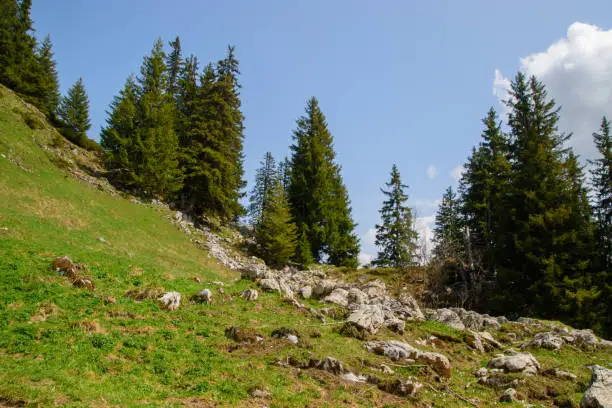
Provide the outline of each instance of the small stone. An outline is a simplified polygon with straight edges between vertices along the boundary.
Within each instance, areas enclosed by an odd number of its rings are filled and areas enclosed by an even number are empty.
[[[194,277],[194,281],[199,284],[201,283],[201,279],[198,277]]]
[[[504,392],[500,398],[500,402],[512,402],[517,401],[517,394],[516,390],[512,388],[507,388]]]
[[[211,301],[212,299],[213,294],[211,290],[207,289],[203,289],[200,291],[194,296],[195,300],[207,303]]]
[[[109,296],[105,298],[104,302],[107,304],[116,304],[116,300],[113,296]]]
[[[98,238],[99,242],[104,243],[106,243],[106,240],[102,237],[100,237]]]
[[[488,371],[487,368],[481,367],[483,368],[480,368],[474,372],[474,376],[477,378],[481,378],[486,376]]]
[[[181,294],[177,292],[167,292],[157,299],[157,300],[162,307],[167,310],[172,311],[176,310],[180,307]]]
[[[258,299],[258,294],[257,290],[253,289],[248,289],[244,291],[243,291],[241,295],[241,299],[242,298],[249,301],[254,301]]]
[[[260,388],[256,388],[250,391],[250,395],[254,398],[261,398],[263,399],[271,397],[270,396],[270,392],[265,389]]]

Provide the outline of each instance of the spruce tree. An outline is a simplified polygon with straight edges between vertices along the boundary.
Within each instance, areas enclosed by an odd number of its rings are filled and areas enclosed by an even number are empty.
[[[169,44],[173,50],[168,54],[166,63],[168,71],[167,92],[174,98],[178,90],[179,82],[179,77],[182,67],[183,62],[182,57],[182,52],[180,38],[177,36],[173,42],[172,40]]]
[[[276,161],[270,152],[267,152],[264,157],[263,161],[260,162],[260,168],[256,169],[255,182],[250,197],[250,204],[248,208],[248,214],[251,220],[252,225],[257,226],[263,219],[263,215],[269,201],[268,197],[271,192],[273,187],[278,183],[282,184],[277,171]]]
[[[598,158],[591,161],[592,168],[591,172],[592,176],[591,183],[594,196],[594,211],[597,229],[597,237],[598,251],[601,267],[612,277],[612,136],[610,128],[610,123],[605,116],[603,117],[599,132],[592,135],[599,154]]]
[[[334,161],[333,139],[327,127],[325,117],[321,111],[316,98],[312,98],[307,102],[306,115],[297,119],[297,128],[294,132],[292,150],[289,192],[292,213],[299,230],[299,236],[297,252],[302,259],[306,259],[306,244],[310,249],[311,258],[320,263],[325,257],[328,263],[347,266],[357,266],[357,258],[359,250],[358,239],[354,233],[355,225],[351,216],[351,210],[347,192],[340,175],[340,168]]]
[[[433,252],[434,262],[460,264],[464,263],[465,242],[464,237],[464,223],[461,216],[459,203],[455,193],[450,185],[446,190],[436,214],[433,241],[435,245]]]
[[[234,220],[245,212],[239,201],[243,194],[241,190],[246,186],[243,177],[243,122],[244,118],[240,109],[241,105],[238,80],[239,70],[233,47],[229,47],[227,57],[217,63],[216,69],[211,65],[207,66],[201,78],[187,128],[184,146],[185,168],[185,186],[182,193],[186,207],[194,212],[211,214],[227,220]]]
[[[42,85],[43,79],[43,73],[37,57],[37,50],[36,41],[33,35],[33,23],[30,16],[31,0],[0,0],[0,58],[0,83],[19,93],[26,101],[45,111],[45,90]]]
[[[49,117],[51,121],[55,122],[55,114],[60,101],[59,82],[54,55],[52,51],[52,43],[49,35],[47,35],[38,50],[38,62],[42,71],[41,86],[41,91],[42,101],[44,109],[40,109]]]
[[[503,214],[504,195],[507,189],[507,184],[510,174],[510,163],[508,159],[509,149],[508,141],[502,130],[495,111],[492,107],[483,121],[485,128],[482,134],[482,141],[478,149],[474,149],[465,167],[465,171],[460,182],[461,200],[461,211],[469,232],[469,246],[471,263],[477,262],[480,267],[494,275],[496,263],[496,249],[497,235],[500,231],[500,224]]]
[[[385,184],[390,190],[380,189],[386,198],[380,211],[382,223],[376,226],[376,247],[382,248],[373,264],[379,266],[399,268],[406,268],[414,264],[415,252],[418,235],[412,226],[413,220],[411,209],[407,205],[408,195],[404,192],[409,186],[402,184],[398,167],[394,163],[391,173],[391,181]]]
[[[288,192],[291,179],[291,173],[290,175],[291,168],[291,164],[288,157],[285,157],[278,165],[278,173],[281,180],[281,183],[284,189]]]
[[[291,218],[290,209],[285,190],[283,189],[279,179],[275,178],[269,188],[269,190],[266,194],[261,218],[255,229],[255,235],[262,259],[269,265],[276,267],[281,267],[287,264],[294,255],[296,247],[297,229]]]
[[[137,106],[138,102],[138,87],[133,76],[129,76],[119,95],[115,97],[108,112],[107,124],[101,131],[101,144],[104,154],[105,167],[109,170],[108,179],[116,185],[129,190],[139,190],[140,182],[137,166],[141,159],[142,154],[141,147],[136,130],[139,125]]]
[[[568,150],[563,146],[569,137],[558,131],[559,110],[552,99],[548,98],[544,85],[533,77],[528,80],[520,72],[512,82],[510,99],[506,103],[510,109],[509,122],[511,140],[510,157],[512,169],[504,207],[500,210],[503,215],[503,223],[498,241],[499,264],[497,278],[497,306],[511,315],[534,315],[543,317],[569,319],[572,315],[570,298],[580,291],[589,268],[590,258],[584,250],[592,240],[589,217],[581,188],[581,172]]]
[[[140,160],[137,164],[137,174],[139,175],[141,192],[144,196],[165,199],[172,198],[182,185],[182,178],[178,161],[178,139],[174,129],[175,108],[172,98],[167,92],[167,68],[165,64],[165,54],[162,41],[158,39],[155,44],[150,55],[145,57],[138,80],[140,94],[137,107],[139,125],[136,129],[136,139],[141,147],[141,155]]]
[[[89,115],[89,102],[82,78],[79,78],[75,84],[68,90],[67,95],[62,98],[57,110],[57,116],[61,124],[61,129],[64,136],[74,143],[82,147],[87,147],[88,143],[87,132],[91,126]]]

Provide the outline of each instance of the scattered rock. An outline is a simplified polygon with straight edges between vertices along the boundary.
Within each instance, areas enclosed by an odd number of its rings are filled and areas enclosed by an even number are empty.
[[[86,288],[89,290],[94,291],[95,287],[91,280],[84,278],[78,277],[73,280],[73,286],[78,287]]]
[[[254,344],[262,342],[264,340],[264,336],[251,329],[245,328],[238,326],[231,326],[225,330],[225,335],[230,338],[238,342],[242,342],[250,344]]]
[[[599,344],[599,339],[595,336],[591,330],[572,330],[564,339],[569,343],[577,347],[590,350],[596,348]]]
[[[256,387],[248,391],[252,398],[260,398],[265,399],[270,397],[270,394],[268,390],[264,388],[258,387]]]
[[[582,397],[580,404],[581,408],[608,408],[612,407],[612,370],[597,365],[593,365],[589,367],[592,373],[592,377],[589,387]]]
[[[259,285],[263,290],[272,292],[277,291],[281,292],[280,291],[280,287],[278,282],[276,279],[267,278],[263,279],[259,282]]]
[[[429,320],[434,320],[453,328],[460,330],[465,330],[465,326],[458,315],[453,311],[449,309],[443,308],[442,309],[432,310],[428,310],[426,313],[426,318]]]
[[[381,341],[367,342],[364,346],[367,350],[377,354],[384,355],[393,360],[414,360],[428,365],[434,369],[437,373],[445,377],[450,378],[452,374],[450,362],[447,357],[439,353],[427,352],[422,351],[404,342],[389,340],[391,341]]]
[[[363,293],[364,293],[371,299],[379,298],[386,295],[386,284],[380,280],[376,279],[363,285],[361,289]]]
[[[348,307],[348,291],[344,289],[340,288],[336,288],[322,300],[325,302],[337,304],[343,307]]]
[[[198,277],[194,277],[194,281],[199,284],[201,283],[201,279]]]
[[[116,300],[113,296],[109,296],[104,299],[105,304],[116,304]]]
[[[326,296],[332,292],[335,288],[337,284],[335,281],[323,279],[315,283],[312,289],[312,295],[318,298]]]
[[[193,300],[194,300],[198,302],[208,303],[212,301],[213,292],[208,289],[201,289],[197,294],[193,296]]]
[[[474,372],[474,376],[477,378],[487,377],[487,368],[483,367],[481,368],[480,368]]]
[[[98,241],[102,243],[106,243],[106,241],[103,237],[99,237],[98,240]]]
[[[257,290],[253,289],[248,289],[244,291],[243,291],[240,297],[249,301],[254,301],[258,299],[258,294]]]
[[[272,333],[272,337],[276,338],[285,339],[289,340],[291,343],[296,344],[299,342],[299,337],[300,337],[299,333],[295,330],[290,328],[282,327],[278,329],[275,329]]]
[[[501,343],[494,339],[490,333],[486,332],[475,332],[471,330],[467,332],[470,334],[466,336],[466,341],[468,345],[481,352],[490,351],[501,348]]]
[[[412,379],[405,380],[399,379],[389,381],[378,384],[378,388],[384,391],[395,395],[407,397],[415,397],[424,385]]]
[[[160,297],[156,299],[162,307],[167,310],[172,311],[177,310],[179,307],[181,298],[181,294],[177,292],[166,292]]]
[[[496,388],[518,387],[522,382],[521,380],[517,379],[511,379],[504,375],[490,375],[481,377],[477,380],[479,384],[491,387]],[[490,370],[491,373],[494,370]]]
[[[67,257],[65,256],[56,258],[53,262],[53,269],[60,273],[61,275],[66,276],[72,279],[76,279],[78,276],[78,271],[82,270],[86,267],[82,264],[74,263]]]
[[[307,299],[311,297],[312,295],[312,287],[310,286],[304,286],[299,290],[299,294],[301,295],[303,299]]]
[[[499,402],[514,402],[518,400],[517,397],[517,393],[515,389],[513,388],[509,388],[505,390],[500,398]]]
[[[384,323],[385,319],[384,313],[379,305],[364,305],[352,312],[346,321],[356,325],[361,328],[366,330],[374,335]]]
[[[345,381],[354,382],[364,383],[367,382],[368,377],[361,375],[357,375],[351,372],[347,372],[349,373],[346,373],[341,376]]]
[[[527,375],[536,375],[540,369],[540,364],[529,352],[522,352],[508,351],[509,355],[498,355],[487,363],[487,368],[497,368],[502,369],[506,372],[521,372]]]
[[[577,379],[577,376],[569,372],[561,370],[557,368],[553,368],[546,370],[541,374],[551,376],[564,380],[568,380],[573,381]]]
[[[344,374],[348,372],[344,367],[343,363],[339,360],[328,356],[323,360],[319,360],[313,359],[309,360],[308,367],[313,368],[320,369],[331,373],[336,375],[340,375]]]
[[[539,347],[545,348],[551,350],[559,350],[565,341],[558,335],[552,332],[541,332],[536,334],[532,340],[520,347],[522,348]]]
[[[397,318],[394,317],[390,319],[384,321],[384,326],[391,330],[400,334],[404,333],[406,322]]]
[[[358,288],[350,288],[347,295],[347,300],[349,308],[357,308],[364,304],[368,301],[368,296]]]

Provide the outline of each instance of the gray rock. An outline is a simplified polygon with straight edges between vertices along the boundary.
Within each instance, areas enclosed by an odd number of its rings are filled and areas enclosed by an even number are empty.
[[[474,372],[474,376],[477,378],[487,377],[487,368],[483,367],[481,368],[480,368]]]
[[[517,401],[517,393],[515,389],[513,388],[509,388],[505,390],[500,398],[500,402],[512,402]]]
[[[458,315],[453,311],[449,309],[443,308],[438,310],[429,311],[428,315],[426,316],[428,320],[434,320],[453,328],[460,330],[464,330],[465,326]]]
[[[332,292],[336,288],[337,284],[335,281],[325,279],[321,279],[314,284],[312,288],[312,295],[317,298],[326,296]]]
[[[581,408],[612,408],[612,370],[596,365],[594,365],[589,367],[592,373],[591,383],[582,398],[580,404]]]
[[[597,347],[599,343],[599,339],[595,336],[591,330],[572,330],[567,337],[566,335],[566,340],[571,344],[580,348],[585,349],[593,349]]]
[[[324,302],[333,303],[339,305],[343,307],[348,307],[348,291],[344,289],[340,288],[336,288],[328,295],[323,299]]]
[[[181,294],[178,292],[165,292],[161,297],[157,298],[158,303],[165,309],[171,311],[177,310],[180,306]]]
[[[536,375],[540,369],[540,364],[529,352],[522,352],[508,351],[509,355],[498,355],[487,363],[487,368],[495,368],[502,369],[506,372],[521,372],[527,375]]]
[[[552,376],[561,379],[566,380],[573,381],[577,379],[577,376],[569,372],[561,370],[555,367],[555,368],[550,369],[545,371],[543,374]]]
[[[278,280],[279,290],[282,295],[286,298],[290,298],[289,299],[293,298],[293,292],[290,286],[286,280],[282,278]]]
[[[345,381],[361,383],[363,383],[367,382],[367,377],[362,375],[357,375],[351,372],[348,372],[344,374],[343,373],[342,377]]]
[[[406,322],[395,317],[390,319],[385,320],[384,325],[386,327],[391,330],[400,334],[404,333]]]
[[[310,286],[303,286],[299,291],[299,292],[303,299],[307,299],[311,297],[312,295],[312,287]]]
[[[258,299],[258,294],[257,290],[253,289],[248,289],[244,291],[243,291],[240,297],[249,301],[254,301]]]
[[[203,302],[207,302],[207,303],[211,301],[213,293],[208,289],[201,289],[195,296],[199,301]]]
[[[368,283],[363,285],[361,289],[363,293],[364,293],[371,299],[379,298],[380,297],[385,296],[386,292],[386,287],[385,283],[377,279]]]
[[[268,291],[274,292],[275,291],[280,291],[280,287],[278,281],[275,279],[266,278],[259,281],[259,285],[263,290]]]
[[[425,318],[418,304],[414,298],[408,293],[404,292],[405,293],[400,294],[399,301],[402,305],[402,309],[396,312],[402,319],[410,321],[424,321]]]
[[[308,365],[310,368],[314,368],[323,370],[331,373],[337,375],[341,375],[348,372],[344,367],[343,363],[339,360],[329,356],[322,360],[315,360],[311,359]]]
[[[364,344],[366,349],[377,354],[384,355],[395,361],[400,360],[406,361],[411,360],[426,364],[433,368],[437,373],[445,377],[451,377],[451,367],[450,362],[447,357],[439,353],[427,352],[422,351],[404,342],[389,340],[391,341],[375,341]]]
[[[368,331],[374,335],[383,324],[384,324],[385,318],[382,308],[378,305],[364,305],[352,312],[346,321],[353,323],[359,327]]]
[[[368,299],[368,296],[358,288],[350,288],[348,292],[347,299],[349,307],[353,308],[357,308],[362,305],[367,303]]]
[[[552,332],[540,332],[535,335],[532,340],[520,347],[522,348],[539,347],[545,348],[551,350],[559,350],[565,341],[558,335]]]

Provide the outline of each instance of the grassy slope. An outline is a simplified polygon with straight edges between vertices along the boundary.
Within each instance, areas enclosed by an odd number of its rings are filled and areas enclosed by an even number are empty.
[[[135,204],[123,198],[107,194],[74,179],[58,168],[56,156],[41,147],[51,144],[56,137],[35,112],[0,85],[0,155],[0,199],[0,405],[137,406],[270,406],[274,407],[327,406],[397,406],[434,404],[447,407],[467,405],[449,393],[425,387],[420,399],[409,400],[384,393],[372,386],[348,384],[324,372],[281,367],[271,364],[278,357],[324,357],[328,355],[338,358],[354,370],[365,372],[361,359],[382,363],[386,360],[367,353],[357,339],[345,338],[334,332],[335,324],[324,325],[271,294],[264,294],[255,302],[245,302],[237,294],[254,283],[238,279],[238,274],[216,265],[181,232],[168,223],[166,212],[160,208]],[[495,402],[501,392],[474,384],[465,391],[464,385],[474,380],[470,372],[486,363],[490,357],[472,353],[465,344],[448,342],[440,351],[450,356],[455,368],[451,388],[465,396]],[[579,353],[567,348],[561,352],[535,351],[536,355],[545,366],[561,365],[580,376],[578,386],[549,380],[541,381],[577,402],[589,376],[583,364],[590,362],[609,363],[610,353]],[[52,258],[65,255],[86,265],[97,291],[73,288],[67,280],[49,267]],[[125,296],[126,291],[151,286],[182,292],[184,299],[178,312],[163,311],[151,300],[136,302]],[[262,346],[240,345],[224,337],[225,328],[234,324],[254,328],[267,337]],[[214,305],[190,304],[186,298],[214,280],[224,281],[232,302],[216,294]],[[411,326],[403,337],[409,341],[430,334],[443,333],[460,338],[461,334],[441,325],[430,322]],[[312,348],[297,347],[269,337],[273,329],[281,326],[297,328]],[[418,367],[397,367],[398,374],[415,375],[438,388],[427,368]],[[249,397],[250,388],[265,385],[272,395],[268,401]],[[520,393],[542,392],[539,384],[527,384]],[[544,393],[539,403],[548,407],[553,400]],[[108,295],[117,298],[117,304],[105,304]],[[400,337],[383,331],[379,338]],[[319,331],[321,338],[308,338],[312,331]],[[322,307],[312,300],[311,306]]]

